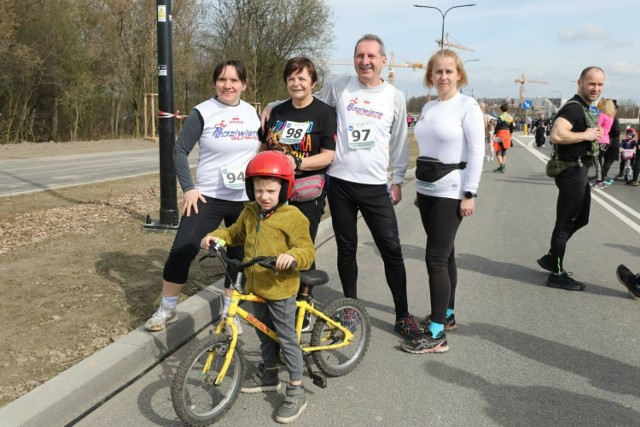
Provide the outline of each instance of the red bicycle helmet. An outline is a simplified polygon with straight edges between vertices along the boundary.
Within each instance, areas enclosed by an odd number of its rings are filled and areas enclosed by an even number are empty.
[[[278,151],[265,151],[258,154],[251,159],[246,168],[245,175],[245,187],[249,200],[255,201],[253,178],[258,176],[279,178],[282,182],[282,186],[279,197],[279,203],[282,204],[288,200],[293,190],[294,176],[294,170],[290,162],[286,157],[286,155]]]
[[[631,127],[627,128],[626,131],[627,135],[631,134],[631,135],[635,136],[636,135],[636,131],[635,128]]]

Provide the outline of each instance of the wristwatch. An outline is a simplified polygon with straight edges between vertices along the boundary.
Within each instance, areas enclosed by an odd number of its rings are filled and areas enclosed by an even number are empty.
[[[478,196],[477,195],[477,194],[470,191],[466,191],[464,194],[464,197],[467,199],[472,199]]]

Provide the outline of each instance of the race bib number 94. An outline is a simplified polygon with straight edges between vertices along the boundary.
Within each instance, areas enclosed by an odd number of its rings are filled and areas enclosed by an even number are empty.
[[[223,180],[225,187],[234,190],[243,190],[245,187],[245,165],[232,165],[221,168]]]
[[[347,127],[348,133],[348,143],[350,148],[354,150],[365,149],[370,149],[374,146],[375,142],[373,135],[372,129],[372,125],[369,123],[360,123],[358,124],[352,124]]]

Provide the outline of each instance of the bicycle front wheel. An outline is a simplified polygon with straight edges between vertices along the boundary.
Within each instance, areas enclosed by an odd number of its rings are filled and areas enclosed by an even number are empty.
[[[172,401],[174,409],[181,421],[190,426],[207,426],[212,424],[230,409],[239,394],[244,377],[245,369],[244,356],[241,348],[237,345],[234,351],[231,363],[222,382],[218,385],[213,384],[224,362],[225,357],[229,349],[229,338],[223,334],[210,336],[193,344],[184,357],[177,370],[172,389]],[[214,357],[208,371],[204,374],[203,370],[210,355]]]
[[[335,349],[312,352],[312,356],[315,363],[322,372],[329,376],[342,376],[352,371],[360,362],[368,349],[370,338],[370,318],[364,306],[355,299],[347,298],[341,298],[330,304],[323,312],[335,321],[339,322],[354,334],[352,341],[349,345]],[[341,331],[329,324],[325,320],[318,318],[313,329],[310,345],[315,346],[329,345],[333,343],[340,342],[344,339],[344,335]]]

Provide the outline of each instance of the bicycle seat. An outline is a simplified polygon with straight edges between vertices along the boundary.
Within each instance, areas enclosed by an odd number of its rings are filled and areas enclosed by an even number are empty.
[[[328,274],[324,271],[318,270],[310,270],[308,271],[304,271],[300,273],[300,279],[301,283],[310,286],[315,286],[324,284],[328,282],[329,280]]]

